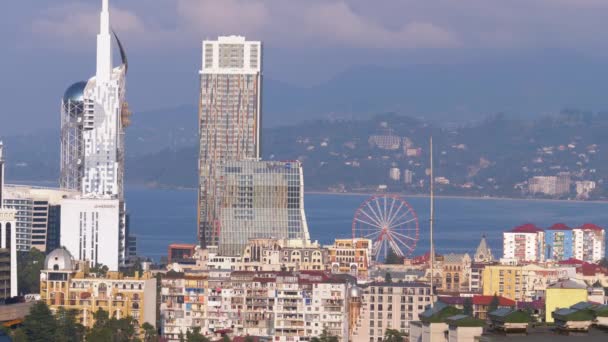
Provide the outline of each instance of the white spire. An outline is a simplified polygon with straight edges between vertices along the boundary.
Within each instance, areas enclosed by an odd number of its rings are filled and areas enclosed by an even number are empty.
[[[112,66],[111,40],[110,29],[109,0],[102,0],[102,10],[100,16],[100,31],[97,37],[97,64],[96,75],[97,83],[100,84],[110,81]]]

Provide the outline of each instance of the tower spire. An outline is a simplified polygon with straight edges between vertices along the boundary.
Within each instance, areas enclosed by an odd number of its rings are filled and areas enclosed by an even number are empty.
[[[96,79],[99,84],[105,83],[110,80],[112,65],[111,43],[110,24],[109,0],[102,0],[102,8],[100,16],[100,30],[97,36],[97,60]]]

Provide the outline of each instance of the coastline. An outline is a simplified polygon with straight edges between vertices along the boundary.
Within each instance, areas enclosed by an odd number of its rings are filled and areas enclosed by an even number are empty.
[[[435,195],[435,198],[442,199],[457,199],[480,200],[513,201],[557,202],[560,203],[598,203],[603,204],[608,203],[608,200],[591,200],[569,199],[528,198],[522,197],[507,197],[464,195]],[[138,183],[125,184],[128,187],[138,188],[142,189],[159,190],[192,191],[196,191],[197,187],[168,186],[151,183],[146,184]],[[335,192],[324,190],[305,190],[304,194],[321,195],[356,196],[369,196],[378,195],[384,193],[362,192]],[[12,180],[6,185],[29,185],[42,186],[57,187],[56,181],[42,181]],[[405,197],[428,198],[431,195],[423,194],[416,194],[397,192],[387,192],[387,194],[393,194]]]

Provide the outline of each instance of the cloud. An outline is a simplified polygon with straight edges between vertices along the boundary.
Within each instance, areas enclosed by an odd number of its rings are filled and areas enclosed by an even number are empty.
[[[140,1],[126,1],[112,8],[112,21],[117,32],[129,42],[128,46],[156,50],[169,45],[181,48],[191,48],[201,40],[221,35],[240,34],[252,39],[258,39],[273,47],[295,50],[334,47],[381,49],[427,49],[431,48],[468,49],[574,48],[578,50],[608,46],[599,33],[608,29],[603,9],[608,9],[608,0],[427,0],[384,0],[380,1],[358,0],[157,0],[143,7]],[[90,39],[97,31],[99,6],[66,0],[58,0],[55,6],[42,12],[33,20],[32,31],[42,44],[51,41],[58,46],[65,41]],[[160,21],[169,21],[170,25],[161,26]]]

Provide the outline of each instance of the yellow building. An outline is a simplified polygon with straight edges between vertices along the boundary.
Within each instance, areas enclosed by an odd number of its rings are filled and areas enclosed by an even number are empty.
[[[136,323],[140,325],[146,322],[154,326],[156,325],[156,279],[149,273],[132,277],[126,277],[120,272],[108,272],[106,276],[100,277],[89,273],[86,263],[76,264],[68,251],[64,249],[56,249],[47,256],[45,262],[45,269],[41,271],[40,280],[40,291],[41,299],[55,312],[60,306],[67,310],[75,309],[79,312],[78,319],[86,327],[92,327],[94,323],[94,313],[101,309],[108,312],[110,316],[118,319],[130,316],[134,318]]]
[[[563,280],[548,286],[546,290],[545,309],[546,313],[546,322],[554,322],[552,314],[556,309],[563,308],[567,308],[579,302],[588,300],[588,294],[586,285],[582,282],[569,279],[567,280]]]
[[[525,296],[523,270],[521,266],[495,265],[484,267],[482,276],[483,290],[484,295],[496,295],[505,297],[516,301],[523,300]]]

